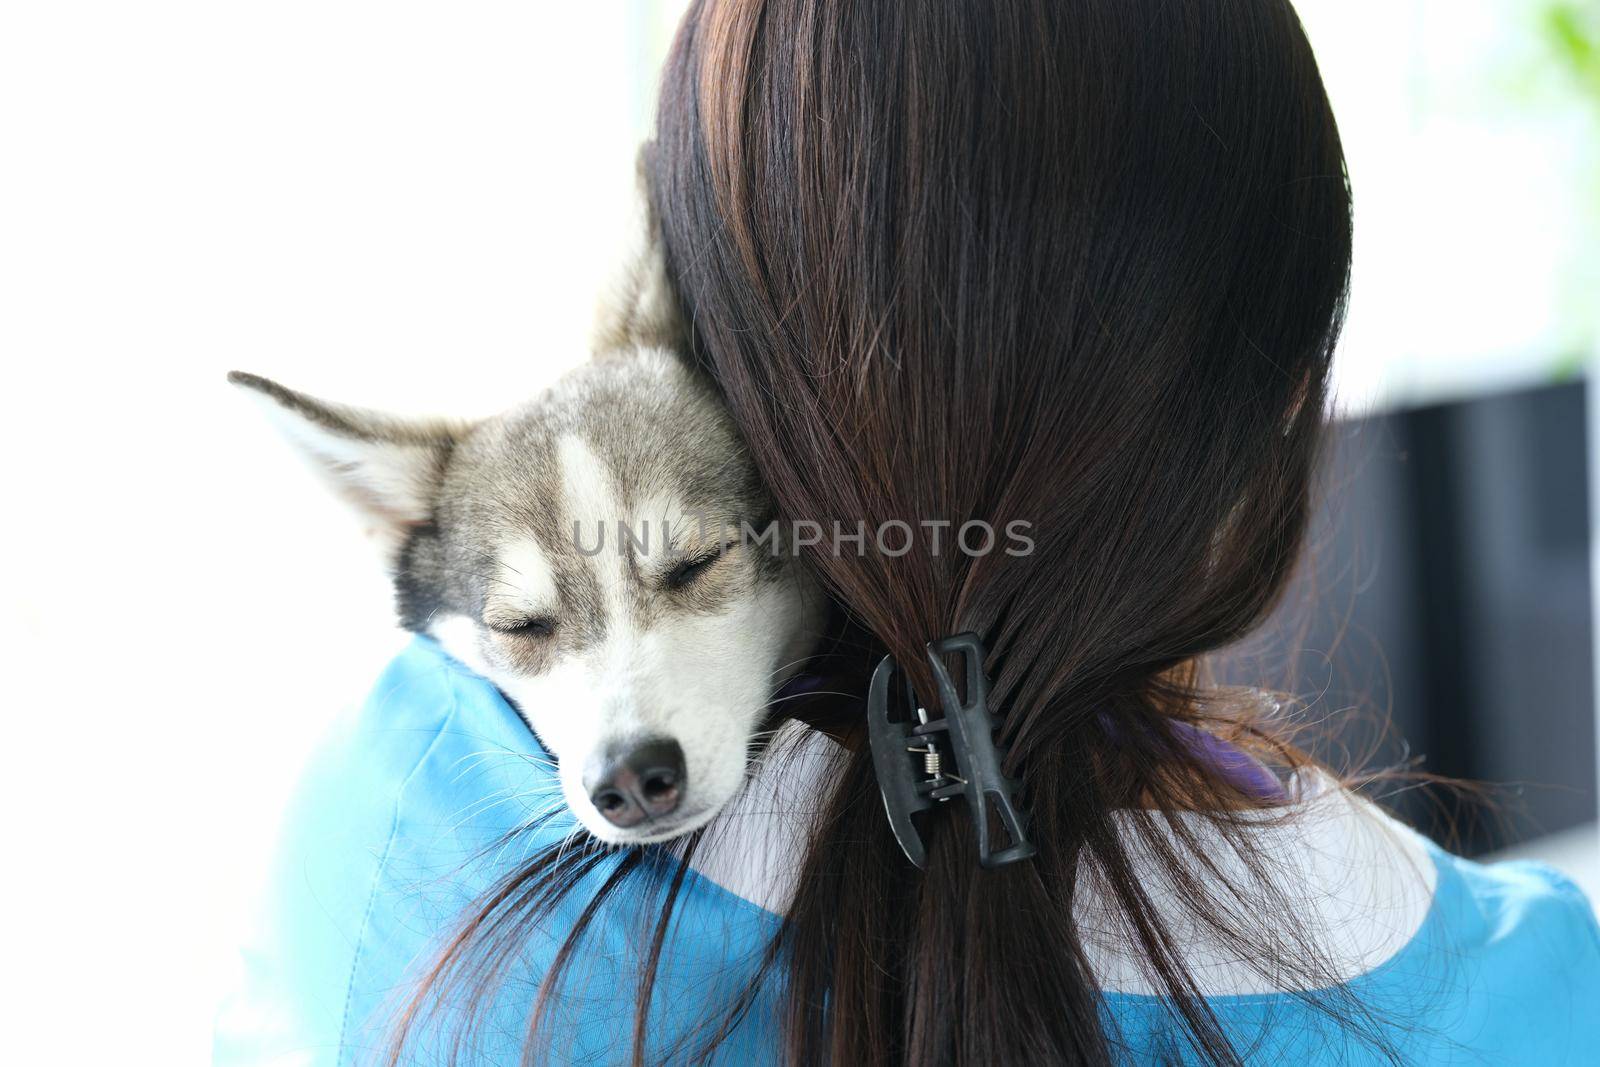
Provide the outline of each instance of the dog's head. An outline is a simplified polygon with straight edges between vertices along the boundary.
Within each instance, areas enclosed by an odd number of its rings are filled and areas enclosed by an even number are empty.
[[[774,693],[809,654],[817,632],[822,600],[785,542],[765,535],[774,508],[715,390],[673,355],[642,342],[660,337],[661,318],[640,305],[652,283],[648,272],[634,272],[634,300],[611,301],[618,313],[602,317],[601,346],[610,349],[530,404],[476,424],[416,421],[323,402],[250,374],[231,379],[264,401],[277,422],[362,516],[392,570],[402,625],[435,638],[509,697],[557,761],[566,802],[596,837],[637,844],[671,838],[704,824],[730,800],[743,780],[751,747]]]

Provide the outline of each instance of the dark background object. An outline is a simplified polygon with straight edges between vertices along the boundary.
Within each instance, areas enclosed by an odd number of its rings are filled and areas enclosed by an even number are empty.
[[[1438,790],[1379,785],[1373,792],[1415,824],[1472,855],[1596,820],[1596,754],[1585,395],[1581,382],[1444,403],[1342,423],[1332,430],[1308,558],[1266,630],[1217,667],[1223,679],[1280,687],[1308,701],[1298,715],[1313,727],[1307,743],[1338,769],[1393,765],[1421,756],[1421,770],[1490,785],[1489,806],[1457,805]]]

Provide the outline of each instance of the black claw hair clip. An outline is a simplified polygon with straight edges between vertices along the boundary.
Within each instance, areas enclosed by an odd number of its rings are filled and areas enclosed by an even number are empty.
[[[911,816],[958,797],[965,797],[976,833],[980,864],[989,869],[1032,857],[1037,851],[1027,835],[1027,820],[1015,803],[1019,783],[1000,774],[1000,751],[993,740],[996,723],[988,707],[989,681],[984,672],[985,648],[974,633],[964,633],[927,645],[928,659],[934,671],[943,716],[932,720],[905,680],[896,677],[900,670],[891,655],[880,661],[871,680],[868,699],[868,729],[875,770],[891,827],[907,858],[919,868],[926,867],[926,849]],[[964,659],[965,703],[943,662],[946,656],[960,656]],[[991,812],[1010,841],[997,849],[991,830]],[[891,711],[898,711],[903,717],[891,720]]]

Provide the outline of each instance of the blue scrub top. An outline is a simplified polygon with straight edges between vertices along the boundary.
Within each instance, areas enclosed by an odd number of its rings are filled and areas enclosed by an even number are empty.
[[[226,1000],[218,1023],[214,1060],[219,1066],[361,1064],[379,1060],[394,1014],[465,906],[534,850],[566,840],[577,824],[563,808],[552,768],[525,724],[493,686],[454,661],[429,639],[417,638],[385,670],[362,710],[325,742],[304,776],[285,826],[269,908],[243,954],[243,984]],[[1576,887],[1548,868],[1527,862],[1483,867],[1432,848],[1437,878],[1433,904],[1419,931],[1399,953],[1347,985],[1406,1064],[1600,1064],[1600,937],[1591,907]],[[682,886],[648,1023],[651,1063],[693,1051],[709,1012],[744,988],[779,923],[777,916],[691,872]],[[540,1039],[551,1063],[629,1063],[638,968],[661,900],[661,880],[633,877],[597,916]],[[430,1063],[460,1037],[462,1063],[517,1064],[536,984],[589,895],[582,886],[563,902],[553,922],[531,936],[477,1027],[464,1034],[449,1004],[427,1025],[407,1063]],[[1353,1041],[1291,995],[1212,997],[1210,1007],[1250,1063],[1344,1064],[1391,1063],[1379,1050]],[[1159,999],[1110,992],[1103,1003],[1106,1024],[1126,1063],[1197,1062]],[[777,999],[770,981],[715,1061],[742,1064],[777,1060]],[[537,830],[506,841],[506,833],[551,809],[558,813]],[[596,886],[619,860],[610,855],[587,877]]]

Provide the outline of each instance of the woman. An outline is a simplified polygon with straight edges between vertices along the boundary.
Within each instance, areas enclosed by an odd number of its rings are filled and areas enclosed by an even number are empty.
[[[720,386],[784,515],[854,528],[902,521],[920,532],[907,552],[808,550],[867,662],[886,654],[923,699],[937,691],[927,645],[966,632],[981,640],[1004,764],[1033,854],[996,867],[981,863],[973,815],[959,799],[916,818],[926,867],[909,862],[889,824],[863,722],[864,681],[849,669],[820,689],[844,694],[808,716],[831,731],[768,755],[760,779],[781,778],[779,806],[818,813],[790,836],[766,832],[741,846],[609,854],[526,840],[434,899],[411,888],[452,867],[426,848],[383,866],[355,930],[334,929],[343,1056],[386,1041],[390,1059],[842,1063],[1575,1063],[1600,1046],[1600,939],[1583,897],[1548,869],[1480,866],[1448,856],[1356,798],[1283,740],[1271,700],[1205,684],[1199,662],[1257,627],[1298,558],[1350,256],[1350,206],[1339,139],[1309,46],[1286,0],[991,0],[979,3],[698,0],[681,30],[665,76],[653,167],[654,197],[698,355]],[[527,748],[491,692],[424,649],[425,671],[400,664],[379,692],[444,687],[412,703],[471,709],[473,740]],[[1027,528],[1031,551],[940,549],[931,532],[973,521]],[[453,941],[419,971],[414,958],[447,926],[463,884],[485,888]],[[377,789],[447,792],[443,770]],[[742,868],[792,854],[794,869],[756,882]],[[442,827],[456,805],[428,799]],[[819,745],[831,770],[806,776]]]

